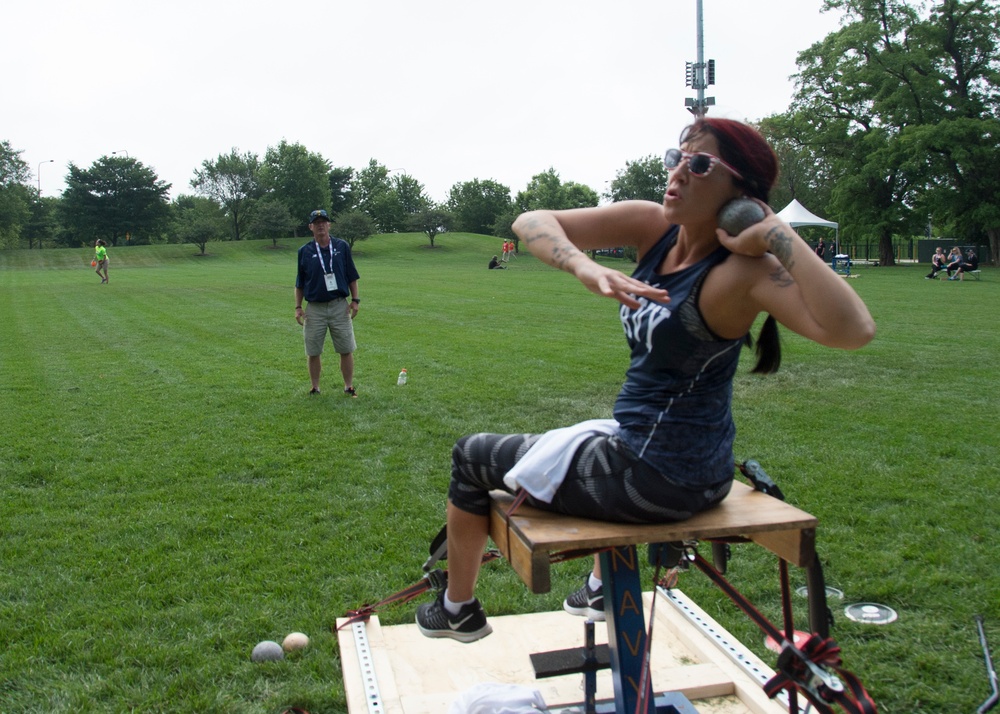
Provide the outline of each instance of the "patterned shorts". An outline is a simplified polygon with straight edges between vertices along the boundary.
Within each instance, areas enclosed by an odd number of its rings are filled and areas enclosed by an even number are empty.
[[[552,503],[546,503],[529,496],[527,502],[531,505],[546,510],[599,520],[628,523],[658,523],[684,520],[719,503],[730,491],[732,479],[705,487],[693,487],[678,483],[641,460],[616,436],[594,435],[586,440],[576,451],[565,479],[557,491]],[[459,509],[477,515],[489,514],[489,490],[509,490],[503,483],[504,476],[542,435],[535,434],[501,434],[479,433],[460,438],[453,450],[449,500]]]

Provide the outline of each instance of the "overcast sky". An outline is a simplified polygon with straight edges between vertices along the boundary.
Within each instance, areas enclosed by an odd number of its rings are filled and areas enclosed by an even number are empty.
[[[586,184],[601,194],[626,162],[665,151],[692,117],[683,102],[696,93],[684,84],[685,61],[696,61],[696,0],[353,0],[171,0],[13,0],[5,5],[0,56],[4,70],[0,139],[9,141],[38,178],[39,168],[43,195],[61,194],[69,162],[86,169],[100,156],[118,152],[142,161],[172,186],[170,197],[189,192],[194,169],[235,147],[260,155],[283,139],[301,144],[338,166],[365,167],[371,158],[415,177],[433,200],[444,201],[452,184],[477,178],[498,180],[517,193],[537,174],[553,166],[563,180]],[[797,53],[839,27],[839,16],[820,13],[821,0],[703,0],[705,59],[716,59],[716,84],[705,91],[718,102],[709,115],[753,120],[788,108]]]

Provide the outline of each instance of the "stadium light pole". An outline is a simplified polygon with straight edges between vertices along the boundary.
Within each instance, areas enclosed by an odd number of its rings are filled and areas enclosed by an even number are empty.
[[[41,166],[45,163],[53,163],[55,160],[47,160],[39,162],[36,174],[38,183],[38,191],[39,199],[41,196],[41,189],[40,174]]]
[[[686,85],[697,90],[697,98],[685,98],[685,106],[695,117],[702,117],[708,112],[708,107],[715,104],[715,97],[705,97],[704,90],[709,85],[714,84],[715,61],[710,59],[707,65],[704,59],[703,26],[703,5],[702,0],[697,0],[696,19],[696,25],[697,59],[695,63],[686,62]],[[706,66],[708,71],[706,76]]]
[[[129,153],[125,150],[122,150],[118,151],[111,151],[112,155],[116,155],[120,153],[124,153],[126,156],[126,158],[130,158],[130,157]]]

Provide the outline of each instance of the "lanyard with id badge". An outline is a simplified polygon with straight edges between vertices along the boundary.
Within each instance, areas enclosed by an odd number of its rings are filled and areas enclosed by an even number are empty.
[[[326,288],[329,292],[337,292],[338,286],[335,274],[333,272],[334,258],[334,254],[332,242],[328,245],[330,253],[330,272],[328,272],[324,263],[320,246],[316,242],[317,256],[320,261],[324,276]]]

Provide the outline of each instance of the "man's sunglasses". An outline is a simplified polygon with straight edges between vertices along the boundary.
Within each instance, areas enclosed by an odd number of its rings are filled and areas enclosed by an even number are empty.
[[[704,152],[689,153],[678,149],[668,149],[664,157],[664,165],[666,169],[671,170],[678,168],[683,161],[687,160],[690,173],[696,176],[703,177],[708,176],[718,163],[728,170],[738,179],[743,180],[742,175],[734,168],[720,158]]]

